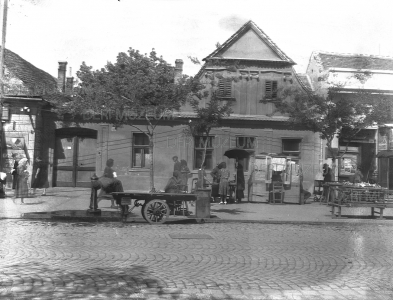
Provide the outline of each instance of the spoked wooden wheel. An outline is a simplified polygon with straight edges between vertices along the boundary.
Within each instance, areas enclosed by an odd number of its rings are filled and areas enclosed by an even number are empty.
[[[160,200],[152,200],[142,206],[145,206],[142,208],[143,214],[142,214],[146,221],[147,221],[152,224],[163,224],[167,219],[169,215],[169,207],[164,201]]]

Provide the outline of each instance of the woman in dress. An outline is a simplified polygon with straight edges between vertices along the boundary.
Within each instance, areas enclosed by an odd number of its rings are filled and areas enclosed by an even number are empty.
[[[100,180],[102,187],[103,190],[108,194],[112,193],[113,192],[121,192],[125,191],[123,189],[122,182],[116,178],[118,176],[117,175],[113,168],[112,168],[114,164],[114,160],[112,159],[108,159],[106,163],[106,167],[104,170],[104,174],[103,176]],[[111,208],[118,208],[115,204],[115,200],[111,198]],[[120,205],[120,203],[116,203],[116,204]]]
[[[49,186],[48,179],[48,168],[46,162],[45,164],[41,158],[42,157],[37,157],[35,162],[36,172],[32,188],[33,188],[33,193],[35,194],[36,193],[36,189],[43,189],[42,196],[46,196],[46,190]]]
[[[327,163],[326,162],[323,166],[323,172],[324,182],[331,182],[332,180],[332,173],[331,169]],[[329,201],[328,197],[329,189],[329,188],[324,185],[323,190],[323,196],[325,200],[325,201]]]
[[[167,193],[180,193],[182,189],[182,182],[180,178],[180,176],[181,176],[179,171],[175,171],[174,170],[173,175],[169,180],[167,184],[164,189],[164,192]],[[174,200],[166,200],[166,204],[167,203],[169,207],[171,212],[175,211],[174,210],[174,204],[175,204]]]
[[[174,170],[173,175],[169,180],[167,184],[164,189],[165,193],[178,193],[181,191],[182,181],[180,177],[180,173],[179,171],[175,171]]]
[[[28,187],[27,182],[29,175],[28,171],[27,170],[27,162],[28,162],[27,158],[23,158],[19,161],[17,169],[17,180],[15,190],[15,198],[21,198],[21,204],[24,204],[24,198],[28,197]]]
[[[187,163],[183,158],[180,162],[181,166],[180,171],[180,177],[182,188],[184,191],[188,191],[188,176],[190,172],[189,167],[188,169]]]
[[[12,185],[12,189],[14,189],[16,188],[17,180],[17,169],[19,160],[18,158],[18,154],[16,153],[12,153],[13,165],[13,169],[11,175],[12,173],[13,178]]]
[[[243,167],[241,163],[238,163],[237,170],[237,178],[236,197],[236,202],[239,203],[244,197],[245,182],[244,173]]]
[[[215,198],[216,198],[220,197],[219,190],[220,174],[220,170],[222,167],[221,163],[219,164],[217,164],[210,174],[212,176],[213,180],[212,186],[211,197],[213,198],[213,202],[215,202]]]
[[[220,205],[221,204],[227,204],[227,196],[229,193],[229,180],[230,174],[229,170],[226,169],[226,164],[224,161],[221,165],[220,174],[219,192],[221,199]]]

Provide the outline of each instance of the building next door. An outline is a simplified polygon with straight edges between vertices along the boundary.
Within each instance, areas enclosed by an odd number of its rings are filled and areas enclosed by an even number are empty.
[[[95,173],[97,141],[97,131],[83,128],[66,128],[56,130],[56,142],[54,160],[54,186],[61,187],[91,187],[91,176]]]

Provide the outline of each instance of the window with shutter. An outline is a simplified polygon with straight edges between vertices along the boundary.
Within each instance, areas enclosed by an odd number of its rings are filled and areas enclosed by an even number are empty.
[[[278,86],[277,81],[266,81],[265,86],[265,94],[266,98],[270,99],[274,99],[277,98],[277,88]]]
[[[231,94],[232,86],[232,80],[229,78],[223,78],[219,80],[218,87],[218,96],[222,98],[230,98],[232,93]]]

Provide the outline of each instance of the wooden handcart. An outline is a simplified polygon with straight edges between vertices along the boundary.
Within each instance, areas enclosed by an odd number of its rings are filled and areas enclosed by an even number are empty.
[[[162,224],[166,222],[170,214],[177,215],[189,216],[188,206],[188,202],[197,200],[197,194],[181,193],[154,193],[134,191],[125,192],[115,192],[111,194],[121,206],[121,214],[123,222],[125,222],[130,212],[136,207],[141,207],[141,213],[143,218],[148,222],[152,224]],[[130,208],[133,199],[134,201],[133,206]]]

